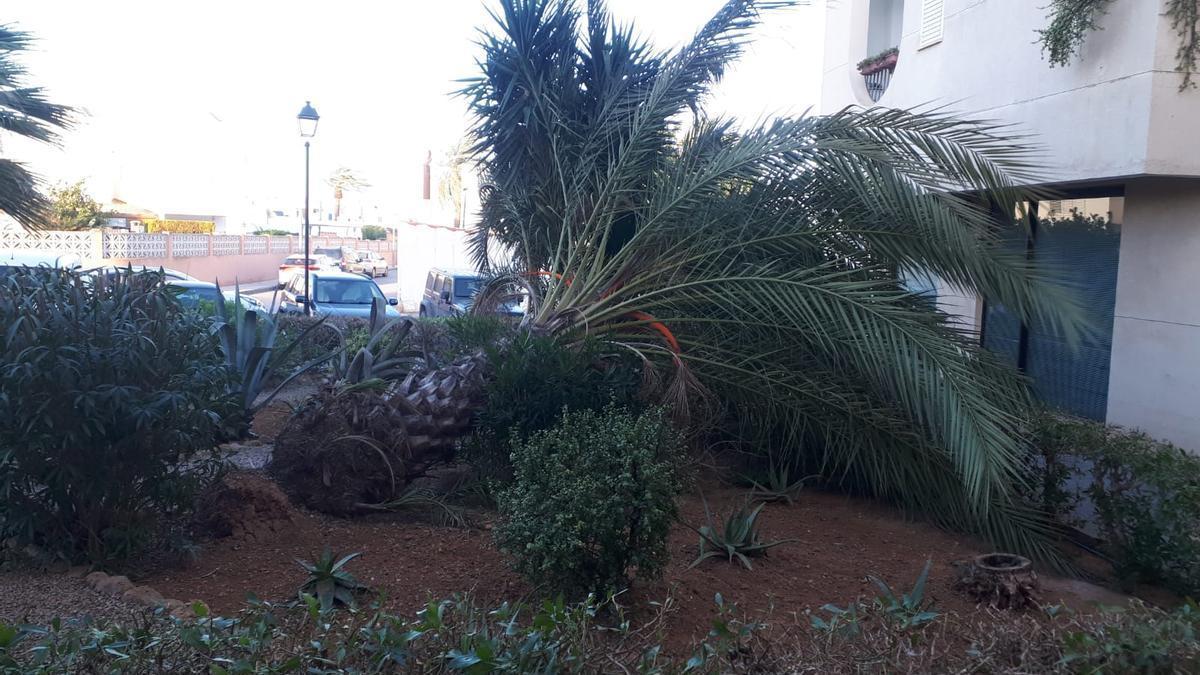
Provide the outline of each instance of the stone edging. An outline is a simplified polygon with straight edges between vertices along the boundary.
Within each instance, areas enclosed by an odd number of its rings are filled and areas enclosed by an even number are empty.
[[[102,571],[87,572],[90,567],[72,567],[67,573],[68,577],[84,579],[88,586],[100,593],[118,598],[127,603],[150,609],[163,609],[172,617],[183,620],[196,618],[192,606],[196,601],[188,603],[175,599],[167,599],[158,591],[150,586],[133,584],[126,576],[118,575],[111,576]]]

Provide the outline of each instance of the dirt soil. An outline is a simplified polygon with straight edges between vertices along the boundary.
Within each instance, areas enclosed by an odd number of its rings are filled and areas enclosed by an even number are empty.
[[[717,592],[751,618],[807,621],[802,614],[828,603],[843,605],[859,597],[872,598],[878,593],[867,577],[871,574],[887,581],[898,593],[908,591],[928,558],[935,562],[926,593],[940,611],[973,612],[972,602],[952,591],[955,572],[952,563],[986,551],[979,543],[924,523],[905,520],[892,510],[873,502],[809,491],[795,505],[767,505],[759,520],[764,539],[794,539],[753,560],[752,571],[716,558],[688,570],[697,553],[697,534],[683,524],[676,525],[669,538],[671,562],[662,581],[634,586],[625,603],[646,608],[650,602],[671,598],[675,611],[668,621],[667,644],[679,647],[703,636],[709,629]],[[530,597],[532,589],[512,571],[493,543],[489,524],[470,530],[436,526],[389,517],[342,521],[280,504],[278,487],[259,474],[243,474],[231,480],[250,507],[238,512],[246,521],[228,528],[232,535],[207,543],[196,561],[184,569],[164,569],[142,580],[169,597],[204,600],[219,613],[233,613],[243,606],[248,593],[267,600],[292,600],[305,575],[294,559],[312,560],[327,546],[337,553],[362,552],[348,567],[357,578],[385,596],[385,605],[398,612],[413,613],[431,598],[442,599],[466,590],[486,605]],[[1093,600],[1119,601],[1121,597],[1081,582],[1047,579],[1046,602],[1062,601],[1083,609]],[[721,515],[741,503],[745,492],[727,489],[706,494],[710,506]],[[681,518],[696,527],[704,523],[704,505],[698,496],[687,496],[681,500]]]

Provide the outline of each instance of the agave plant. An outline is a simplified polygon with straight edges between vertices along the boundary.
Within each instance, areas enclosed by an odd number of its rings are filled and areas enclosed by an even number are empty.
[[[14,29],[11,25],[0,25],[0,131],[44,143],[57,143],[59,131],[70,127],[74,110],[69,107],[48,102],[41,87],[30,87],[25,81],[26,70],[14,58],[30,48],[33,40],[28,33]],[[49,203],[39,191],[39,180],[22,163],[0,156],[0,213],[5,213],[26,228],[39,228],[45,225]]]
[[[756,524],[757,518],[766,504],[760,503],[752,509],[747,502],[729,514],[720,529],[716,526],[706,501],[706,524],[696,530],[700,536],[699,555],[688,568],[696,566],[709,558],[724,557],[730,562],[737,560],[748,570],[753,568],[748,558],[765,555],[769,549],[795,540],[777,540],[766,542],[761,539]]]
[[[341,353],[334,375],[336,381],[343,387],[360,386],[370,383],[397,379],[408,373],[414,364],[422,360],[423,352],[415,350],[402,350],[413,324],[412,320],[407,318],[387,319],[386,312],[388,305],[382,298],[373,298],[368,325],[368,342],[351,358],[347,360],[345,352]]]
[[[294,561],[309,574],[298,593],[311,595],[317,599],[322,610],[328,611],[339,603],[348,607],[354,607],[354,595],[368,588],[357,581],[353,575],[343,568],[362,553],[355,552],[338,559],[327,546],[315,563],[298,559]]]
[[[1082,330],[1079,307],[1054,274],[1005,246],[1000,233],[1008,215],[1034,195],[1016,186],[1038,181],[1038,165],[1027,142],[1001,126],[933,111],[849,109],[827,116],[804,115],[751,125],[703,114],[704,99],[767,13],[796,4],[789,0],[729,0],[684,47],[663,53],[638,38],[631,25],[617,26],[601,0],[588,1],[585,12],[572,0],[497,0],[496,26],[482,35],[481,73],[462,89],[475,115],[472,152],[483,178],[482,222],[471,242],[477,262],[492,276],[475,301],[481,310],[518,295],[528,298],[521,328],[565,342],[600,339],[616,353],[636,354],[680,415],[717,398],[728,410],[754,410],[771,424],[806,435],[805,461],[856,490],[887,498],[951,526],[976,532],[1006,549],[1052,558],[1054,533],[1039,514],[1018,499],[1032,397],[1019,373],[988,353],[950,317],[901,285],[904,274],[920,270],[1074,341]],[[448,380],[452,370],[417,366],[397,397],[436,391],[438,404],[414,403],[415,420],[437,431],[439,444],[467,428],[457,424],[488,382],[486,356],[472,360],[474,377]],[[489,261],[511,252],[512,268],[496,269]],[[401,431],[425,441],[426,431]]]
[[[812,475],[799,478],[795,478],[796,461],[795,457],[783,457],[773,456],[768,459],[767,473],[763,482],[751,481],[752,487],[751,498],[757,500],[765,502],[785,502],[791,506],[801,491],[806,481],[817,476]]]
[[[276,350],[277,324],[272,318],[247,308],[241,301],[240,286],[235,285],[234,300],[232,304],[233,316],[223,300],[215,302],[212,330],[217,336],[228,368],[235,374],[244,416],[247,420],[273,400],[275,396],[296,378],[343,352],[336,349],[297,368],[265,396],[261,396],[265,383],[273,373],[272,354]],[[287,355],[299,346],[310,333],[322,325],[324,321],[317,321],[307,328],[282,350],[276,363],[285,362]],[[218,281],[217,296],[224,298]]]

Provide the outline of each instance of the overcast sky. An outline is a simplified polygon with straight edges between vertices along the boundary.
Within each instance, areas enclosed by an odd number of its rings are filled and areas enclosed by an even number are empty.
[[[322,117],[313,148],[314,201],[332,201],[320,181],[341,164],[352,168],[374,186],[362,198],[390,216],[414,211],[420,190],[420,167],[427,149],[438,158],[461,137],[468,122],[463,103],[451,96],[457,79],[474,75],[477,50],[472,43],[478,27],[490,25],[481,0],[392,1],[220,0],[169,3],[162,0],[26,0],[7,2],[2,20],[37,35],[37,51],[25,58],[33,83],[49,88],[54,101],[77,106],[88,112],[58,150],[48,151],[13,142],[5,146],[5,155],[28,161],[50,181],[84,179],[101,202],[115,195],[130,203],[161,211],[205,212],[234,210],[236,204],[292,209],[301,204],[303,184],[302,142],[298,139],[295,114],[310,99]],[[748,118],[800,112],[818,102],[824,2],[815,0],[813,5],[772,15],[752,50],[727,77],[709,109]],[[685,41],[722,4],[722,0],[607,0],[613,15],[631,21],[656,44],[665,48]]]

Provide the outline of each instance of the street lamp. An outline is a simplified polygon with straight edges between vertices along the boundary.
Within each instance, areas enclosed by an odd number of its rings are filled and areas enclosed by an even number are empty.
[[[305,179],[304,218],[304,270],[305,316],[311,316],[310,278],[310,218],[309,195],[310,180],[309,161],[310,138],[315,136],[319,118],[317,111],[311,106],[311,102],[307,101],[305,105],[297,116],[299,126],[300,136],[305,139]]]

